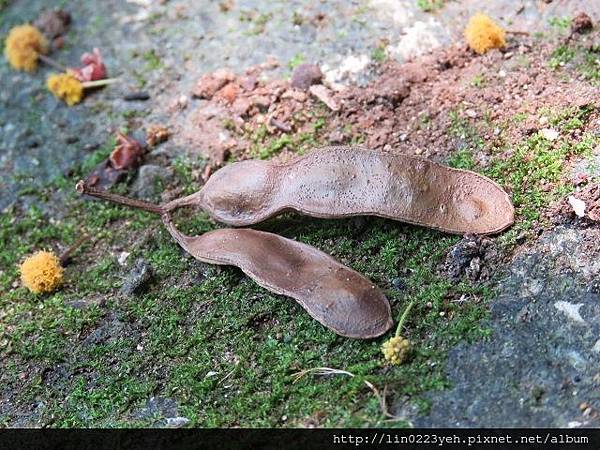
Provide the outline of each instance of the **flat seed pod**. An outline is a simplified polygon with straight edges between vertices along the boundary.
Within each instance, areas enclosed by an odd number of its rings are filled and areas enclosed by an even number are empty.
[[[374,215],[458,234],[493,234],[508,227],[514,222],[514,209],[508,195],[497,183],[472,171],[455,169],[420,158],[390,154],[358,147],[325,147],[287,163],[279,164],[274,162],[253,160],[233,163],[217,171],[199,192],[163,205],[167,211],[186,205],[201,206],[217,221],[233,226],[246,226],[263,221],[286,210],[293,210],[309,216],[325,218],[338,218],[360,215]]]
[[[199,260],[207,263],[236,266],[257,283],[272,292],[294,298],[313,318],[342,336],[367,339],[382,335],[393,325],[389,303],[379,288],[359,273],[341,264],[326,254],[310,246],[270,233],[249,229],[218,229],[198,236],[190,237],[179,232],[172,222],[168,214],[163,214],[163,221],[169,232],[185,250]]]

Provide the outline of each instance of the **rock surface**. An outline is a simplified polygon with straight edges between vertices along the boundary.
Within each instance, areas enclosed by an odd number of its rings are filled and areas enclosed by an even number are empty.
[[[597,280],[600,273],[600,248],[594,244],[600,237],[600,229],[581,229],[560,226],[544,234],[532,249],[516,257],[498,288],[498,294],[491,304],[491,318],[488,324],[492,331],[487,341],[457,346],[449,355],[448,372],[453,389],[431,394],[430,399],[435,406],[429,416],[414,417],[414,426],[462,427],[600,427],[600,414],[591,406],[600,402],[600,285]]]

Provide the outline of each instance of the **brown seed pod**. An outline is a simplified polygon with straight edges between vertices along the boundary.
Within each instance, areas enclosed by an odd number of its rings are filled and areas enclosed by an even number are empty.
[[[270,233],[248,229],[219,229],[194,237],[186,236],[177,230],[164,207],[98,190],[80,181],[76,188],[79,193],[97,197],[128,206],[160,214],[169,232],[185,250],[199,260],[212,264],[233,265],[238,267],[258,284],[272,292],[294,298],[313,318],[342,336],[367,339],[382,335],[393,325],[389,303],[381,290],[359,273],[341,264],[326,254],[310,246]]]
[[[219,229],[194,237],[184,235],[175,228],[168,214],[163,214],[163,220],[169,232],[185,250],[199,260],[207,263],[237,266],[258,284],[272,292],[294,298],[313,318],[342,336],[367,339],[383,335],[393,324],[389,303],[379,288],[359,273],[344,266],[326,254],[313,247],[270,233],[249,229]]]
[[[428,227],[451,233],[490,234],[500,232],[514,222],[514,208],[506,192],[492,180],[471,171],[450,168],[422,158],[390,154],[357,147],[325,147],[287,163],[252,160],[233,163],[217,171],[199,192],[163,205],[167,212],[181,206],[195,205],[205,209],[215,220],[233,226],[245,226],[263,221],[286,210],[294,210],[313,217],[336,218],[360,215],[373,215]]]

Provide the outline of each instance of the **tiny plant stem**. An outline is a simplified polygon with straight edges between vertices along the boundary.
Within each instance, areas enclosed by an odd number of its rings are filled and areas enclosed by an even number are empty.
[[[90,88],[99,87],[115,83],[119,81],[119,79],[117,78],[110,78],[106,79],[97,80],[82,82],[82,86],[85,88]]]
[[[80,237],[77,241],[66,249],[59,257],[59,261],[61,266],[65,266],[72,253],[84,243],[89,237],[88,235],[84,234],[84,235]]]
[[[40,53],[38,53],[38,56],[40,60],[49,65],[53,67],[62,71],[67,71],[67,68],[53,59],[47,56]]]
[[[97,189],[87,185],[83,180],[77,183],[76,187],[77,193],[88,195],[106,200],[115,203],[158,214],[164,214],[166,211],[162,206],[140,200],[130,198]]]
[[[506,30],[506,33],[509,34],[517,35],[528,36],[530,35],[530,33],[526,31],[512,30]]]
[[[415,302],[411,301],[406,308],[403,313],[399,321],[395,334],[396,337],[400,335],[403,326],[408,316],[408,314],[412,308]]]

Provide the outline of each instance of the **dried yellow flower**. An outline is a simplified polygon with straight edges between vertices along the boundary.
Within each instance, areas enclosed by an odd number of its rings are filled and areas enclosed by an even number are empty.
[[[401,336],[394,336],[387,341],[383,344],[381,349],[384,356],[385,360],[391,364],[395,365],[399,365],[405,361],[410,351],[411,346],[409,340]]]
[[[505,31],[486,15],[481,13],[478,13],[471,17],[465,30],[464,35],[469,47],[479,54],[482,54],[493,48],[501,48],[506,45],[505,38]]]
[[[80,81],[69,73],[63,73],[61,74],[53,74],[48,77],[47,84],[48,89],[57,97],[62,99],[70,106],[80,102],[83,96],[84,87]]]
[[[26,23],[25,25],[16,26],[11,29],[6,39],[5,46],[5,55],[10,64],[16,69],[30,71],[34,71],[37,67],[39,55],[47,53],[48,49],[48,42],[39,30],[35,27]]]
[[[62,283],[64,271],[60,264],[59,258],[53,253],[45,251],[40,251],[29,257],[23,262],[20,268],[22,283],[31,291],[35,293],[50,292],[56,289]]]

